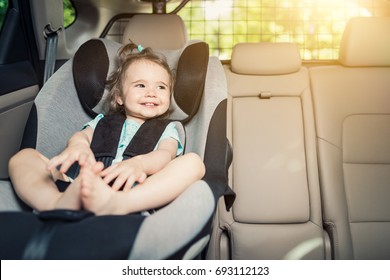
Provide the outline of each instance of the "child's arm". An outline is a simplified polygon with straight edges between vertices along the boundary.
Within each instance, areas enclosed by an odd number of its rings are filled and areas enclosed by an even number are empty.
[[[94,155],[90,148],[90,144],[92,140],[93,133],[93,129],[90,127],[86,127],[84,130],[76,132],[68,141],[67,146],[60,154],[54,157],[49,161],[48,166],[48,170],[52,170],[61,164],[60,172],[65,173],[76,160],[81,166],[87,164],[92,164],[96,163]]]
[[[118,190],[123,184],[125,191],[130,189],[135,182],[143,183],[147,176],[156,173],[167,165],[171,160],[175,158],[178,146],[177,140],[171,138],[167,138],[161,141],[157,149],[147,154],[137,156],[119,163],[111,166],[101,172],[101,175],[107,184],[116,179],[112,187],[114,190]]]

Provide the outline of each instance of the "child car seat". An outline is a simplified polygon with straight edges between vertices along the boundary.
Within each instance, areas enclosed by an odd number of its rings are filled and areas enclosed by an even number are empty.
[[[227,204],[231,203],[235,195],[229,192],[227,184],[227,167],[230,162],[229,151],[225,136],[226,90],[220,91],[221,85],[215,82],[215,75],[223,75],[222,65],[214,60],[209,64],[208,46],[203,41],[187,46],[179,56],[177,52],[165,52],[170,64],[177,72],[177,82],[175,88],[172,118],[184,120],[189,139],[196,136],[196,127],[204,128],[197,134],[202,137],[210,131],[205,153],[201,146],[193,148],[187,143],[184,152],[197,151],[201,156],[205,155],[206,173],[204,179],[195,183],[174,201],[151,216],[145,217],[138,215],[112,216],[99,217],[87,215],[83,212],[55,211],[38,216],[30,212],[15,212],[26,208],[12,194],[10,181],[0,181],[0,208],[9,211],[0,213],[0,222],[2,229],[0,239],[5,247],[0,254],[2,259],[34,258],[79,259],[147,259],[192,258],[197,257],[209,240],[211,224],[218,199],[226,193]],[[65,148],[66,140],[95,114],[102,111],[102,104],[105,100],[104,85],[107,76],[115,67],[115,57],[121,45],[112,41],[102,39],[88,41],[80,48],[74,59],[69,61],[50,78],[38,95],[25,134],[24,146],[33,146],[50,158]],[[209,95],[213,94],[214,104],[205,104],[204,88],[211,88]],[[197,113],[206,111],[212,114],[197,117]],[[203,120],[203,126],[198,125],[199,119]],[[216,114],[210,119],[215,110]]]

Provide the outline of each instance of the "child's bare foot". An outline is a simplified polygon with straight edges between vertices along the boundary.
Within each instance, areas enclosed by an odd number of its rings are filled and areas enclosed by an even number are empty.
[[[116,192],[108,185],[102,179],[99,174],[100,170],[94,166],[91,167],[88,166],[81,168],[80,175],[81,199],[83,207],[87,210],[93,212],[97,215],[116,214],[115,208],[115,204],[113,202],[115,199]]]

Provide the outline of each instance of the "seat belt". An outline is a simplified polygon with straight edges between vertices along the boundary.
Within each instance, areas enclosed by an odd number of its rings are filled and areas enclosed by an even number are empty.
[[[46,40],[45,61],[44,71],[43,84],[47,83],[46,82],[54,72],[55,66],[56,56],[58,41],[58,33],[62,30],[62,26],[58,27],[57,29],[53,29],[50,23],[45,26],[43,33],[44,37]]]

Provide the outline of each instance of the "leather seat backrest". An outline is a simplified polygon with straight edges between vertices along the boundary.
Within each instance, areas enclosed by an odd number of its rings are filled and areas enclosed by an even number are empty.
[[[228,136],[233,146],[233,161],[230,174],[231,186],[238,196],[231,211],[227,212],[223,207],[219,208],[219,230],[215,236],[223,236],[214,243],[213,254],[217,258],[248,259],[321,259],[325,257],[315,142],[315,133],[308,73],[307,69],[301,66],[301,59],[297,46],[290,43],[242,43],[234,47],[230,66],[225,67],[228,84]]]
[[[310,70],[316,122],[322,197],[324,209],[324,221],[331,236],[333,249],[333,259],[390,259],[390,208],[390,102],[390,17],[385,18],[355,18],[349,21],[344,33],[340,48],[340,66],[315,67]]]

